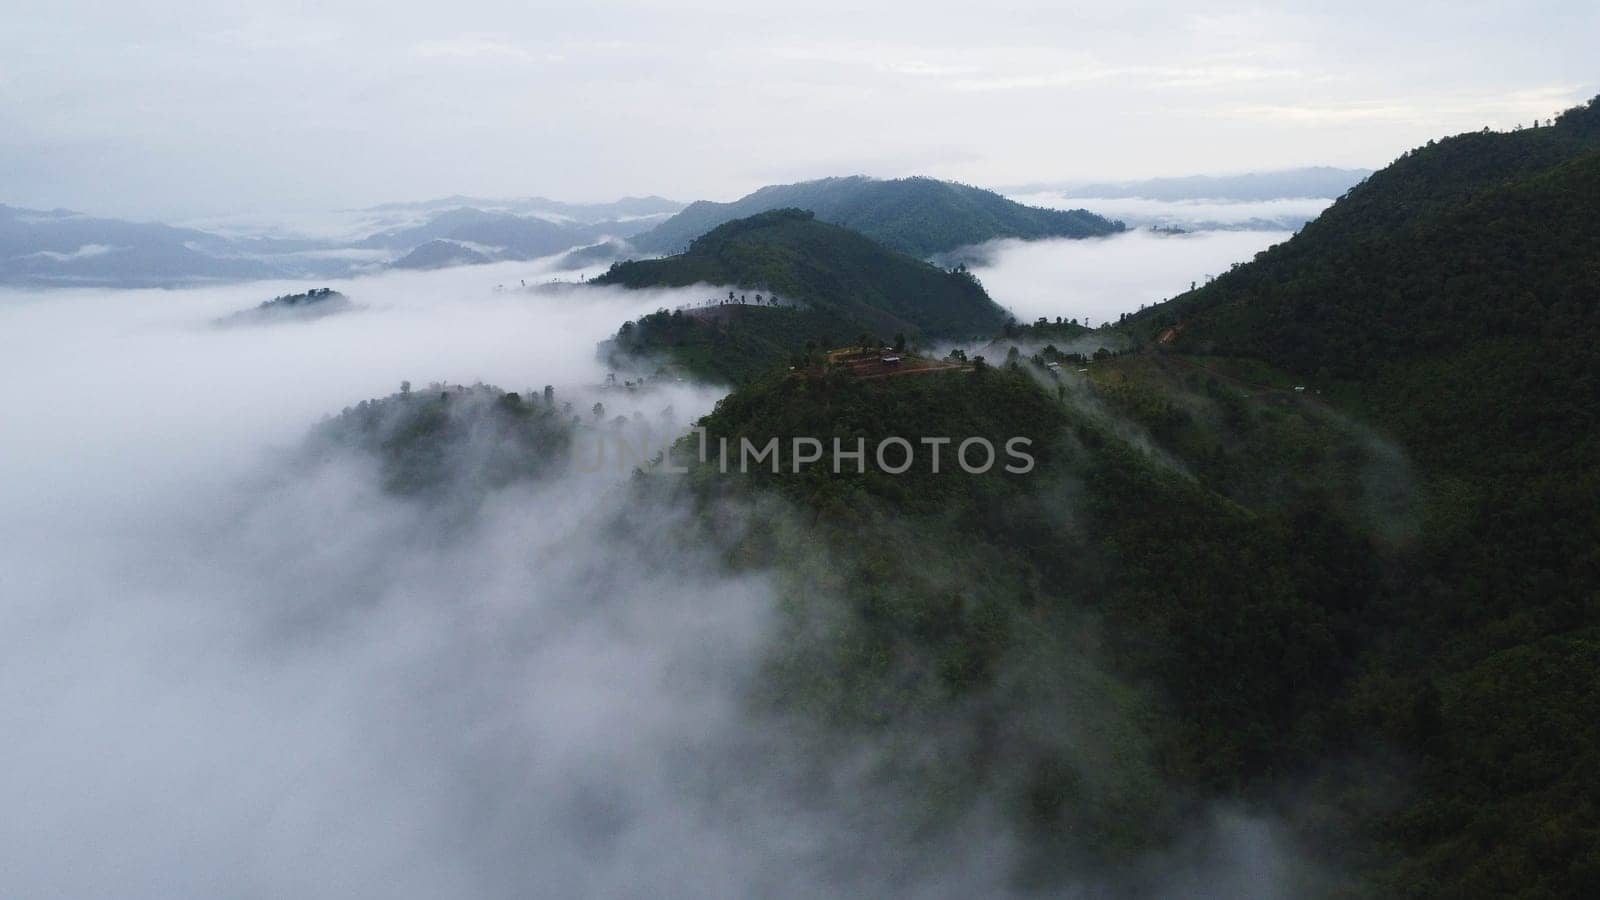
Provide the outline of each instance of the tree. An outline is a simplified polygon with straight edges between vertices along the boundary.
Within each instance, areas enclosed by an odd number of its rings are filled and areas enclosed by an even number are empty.
[[[907,341],[905,335],[902,333],[896,333],[894,348],[897,352],[902,352],[905,350]]]
[[[604,416],[605,410],[603,403],[597,401],[592,408],[592,415],[598,420]]]
[[[403,380],[400,386],[400,393],[404,396],[409,396],[411,389],[411,383],[407,380]]]

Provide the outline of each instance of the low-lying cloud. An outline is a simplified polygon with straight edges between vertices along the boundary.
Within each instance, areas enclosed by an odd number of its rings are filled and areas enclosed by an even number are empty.
[[[1238,231],[1213,231],[1174,235],[1135,231],[1103,238],[1032,241],[1001,240],[974,249],[971,267],[992,297],[1023,322],[1041,317],[1089,320],[1096,326],[1188,290],[1192,284],[1227,271],[1228,267],[1291,237],[1288,232]]]
[[[527,265],[499,264],[329,283],[362,307],[344,315],[259,328],[213,329],[212,320],[309,285],[276,282],[174,291],[65,290],[0,296],[0,370],[14,388],[0,430],[0,802],[0,893],[34,897],[307,896],[992,896],[1010,891],[1016,852],[996,814],[980,805],[952,817],[936,835],[911,831],[879,776],[894,760],[876,745],[832,746],[824,758],[794,737],[805,724],[755,716],[745,701],[773,633],[777,592],[766,573],[729,574],[713,548],[687,544],[688,512],[611,471],[515,484],[490,492],[466,519],[383,491],[378,463],[353,452],[303,453],[307,430],[323,416],[400,387],[483,382],[538,395],[547,383],[585,419],[591,402],[681,429],[713,405],[718,392],[676,382],[638,391],[606,389],[594,343],[639,313],[700,299],[706,291],[629,292],[568,285],[523,289],[549,273]],[[1266,843],[1261,822],[1230,820],[1203,852],[1138,879],[1159,886],[1175,871],[1201,885],[1212,862]]]
[[[1011,199],[1030,205],[1061,209],[1084,208],[1135,227],[1162,227],[1195,230],[1230,230],[1293,231],[1317,216],[1332,203],[1333,199],[1317,197],[1292,197],[1258,200],[1199,199],[1187,200],[1163,200],[1140,197],[1078,197],[1052,191],[1013,195]]]

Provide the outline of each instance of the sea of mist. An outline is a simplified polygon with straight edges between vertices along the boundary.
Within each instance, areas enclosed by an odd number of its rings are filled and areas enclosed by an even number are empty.
[[[581,412],[598,396],[610,415],[638,413],[683,429],[713,406],[721,390],[679,383],[636,394],[605,390],[594,346],[626,318],[708,296],[706,289],[636,293],[556,284],[539,265],[505,264],[331,281],[357,308],[320,319],[218,329],[216,319],[312,284],[256,283],[174,290],[0,292],[0,373],[12,389],[0,427],[0,732],[0,894],[33,897],[369,897],[995,895],[1007,892],[1014,851],[991,810],[975,807],[932,836],[903,831],[898,796],[874,791],[870,774],[885,765],[877,746],[843,747],[820,769],[792,739],[805,723],[754,718],[744,702],[774,629],[776,588],[762,572],[728,574],[712,547],[685,546],[689,512],[677,503],[641,500],[615,471],[511,486],[489,494],[465,524],[383,491],[376,461],[351,453],[303,454],[310,426],[351,404],[411,385],[487,383],[537,393],[546,383]],[[1140,879],[1191,895],[1270,896],[1293,857],[1275,825],[1221,810],[1213,822]],[[1098,249],[1107,268],[1129,265],[1115,250],[1165,238],[1134,237],[998,250],[999,263],[980,272],[993,289],[1022,284],[1034,257],[1087,266],[1079,251]],[[1099,306],[1037,308],[1038,314],[1110,315],[1113,287],[1101,285]],[[996,292],[1021,315],[1028,299]],[[1172,278],[1202,278],[1172,261]]]
[[[1054,191],[1012,195],[1010,199],[1029,205],[1060,209],[1083,208],[1138,228],[1154,226],[1198,231],[1221,230],[1293,231],[1317,216],[1333,202],[1332,198],[1309,197],[1256,200],[1205,199],[1183,200],[1162,200],[1140,197],[1076,197]]]
[[[1001,240],[968,249],[969,265],[991,296],[1023,322],[1041,317],[1076,319],[1097,326],[1114,321],[1123,313],[1166,300],[1215,275],[1292,236],[1286,231],[1207,231],[1179,234],[1134,231],[1103,238],[1029,241]]]

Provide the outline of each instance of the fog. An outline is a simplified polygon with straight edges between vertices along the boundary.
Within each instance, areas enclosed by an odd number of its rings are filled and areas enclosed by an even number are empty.
[[[644,501],[611,469],[497,489],[465,521],[382,491],[376,460],[333,448],[306,453],[308,427],[358,399],[391,393],[402,381],[492,382],[516,389],[549,385],[580,409],[600,395],[610,415],[644,413],[680,432],[720,394],[688,384],[600,393],[594,343],[640,312],[701,297],[705,291],[626,293],[590,288],[496,290],[526,269],[500,266],[388,275],[333,284],[360,308],[320,319],[218,329],[216,318],[306,285],[260,284],[165,292],[55,291],[0,299],[0,370],[18,390],[0,428],[0,758],[0,894],[33,897],[827,896],[849,889],[884,895],[913,863],[919,874],[893,892],[948,895],[997,890],[1007,869],[1003,839],[923,839],[885,864],[872,855],[891,838],[895,809],[859,789],[877,765],[871,746],[839,756],[837,774],[800,758],[783,723],[754,721],[745,702],[773,615],[773,590],[763,575],[728,575],[712,553],[684,545],[685,511],[674,503]]]
[[[336,285],[363,308],[314,321],[217,330],[214,318],[302,285],[260,284],[175,292],[53,292],[0,298],[0,370],[17,390],[0,428],[0,728],[8,735],[0,754],[0,881],[7,896],[511,896],[539,884],[553,894],[639,892],[655,879],[685,886],[730,868],[715,834],[691,841],[695,803],[661,798],[695,786],[668,779],[729,713],[726,685],[744,662],[768,607],[759,581],[665,577],[597,538],[609,504],[605,475],[498,494],[466,536],[444,537],[426,511],[381,493],[369,461],[346,454],[307,464],[293,451],[318,417],[411,380],[491,381],[517,389],[551,383],[563,397],[602,380],[593,345],[621,320],[677,299],[676,295],[492,290],[516,269],[485,267],[428,274],[395,274]],[[710,407],[714,393],[685,387],[654,393],[638,406],[676,409],[677,427]],[[630,864],[588,869],[567,861],[585,840],[606,844]]]
[[[1293,231],[1317,216],[1334,201],[1328,198],[1281,198],[1245,201],[1227,200],[1161,200],[1138,197],[1076,197],[1054,191],[1013,195],[1009,198],[1024,204],[1059,209],[1084,208],[1135,227],[1155,226],[1196,230],[1228,230]]]
[[[357,308],[313,320],[218,329],[216,319],[309,284],[263,283],[169,291],[63,290],[0,294],[0,373],[13,388],[0,429],[0,806],[0,894],[34,897],[354,897],[997,895],[1008,891],[1017,856],[1006,827],[982,801],[951,815],[931,834],[900,813],[913,804],[883,780],[906,745],[937,754],[939,728],[921,721],[892,747],[811,740],[805,723],[755,713],[746,701],[775,633],[776,587],[765,573],[729,574],[714,550],[681,540],[693,525],[681,503],[629,490],[626,476],[608,469],[492,490],[465,520],[383,491],[376,461],[349,451],[305,452],[307,430],[322,418],[401,384],[485,382],[520,391],[554,385],[558,402],[605,401],[608,415],[641,413],[678,431],[712,407],[720,392],[684,384],[603,393],[594,343],[642,312],[707,297],[706,289],[635,293],[548,283],[542,264],[503,264],[328,282]],[[1275,825],[1230,812],[1130,878],[1146,892],[1277,895],[1293,856]],[[1186,247],[1136,235],[1110,241],[999,250],[996,285],[1022,284],[998,273],[1067,257],[1088,277],[1079,249]],[[1107,873],[1083,873],[1085,885],[1109,884]],[[1111,275],[1093,295],[1109,302]]]
[[[969,251],[969,265],[993,298],[1022,321],[1031,321],[1041,316],[1089,319],[1095,326],[1190,289],[1190,284],[1225,272],[1231,264],[1249,260],[1254,254],[1291,237],[1288,232],[1254,231],[1210,231],[1176,235],[1134,231],[1109,237],[1083,240],[995,241]]]

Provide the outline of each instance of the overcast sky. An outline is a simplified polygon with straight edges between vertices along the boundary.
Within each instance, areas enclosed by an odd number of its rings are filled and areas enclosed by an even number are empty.
[[[855,2],[590,2],[553,5],[509,0],[236,3],[7,0],[0,16],[0,202],[153,218],[338,207],[460,193],[596,200],[651,192],[679,199],[730,198],[765,183],[858,172],[886,176],[922,173],[994,186],[1041,180],[1233,172],[1309,164],[1376,166],[1434,135],[1546,117],[1600,90],[1593,49],[1600,44],[1600,3],[1472,3],[1283,4],[1272,10],[1228,3],[899,2],[863,9]]]

